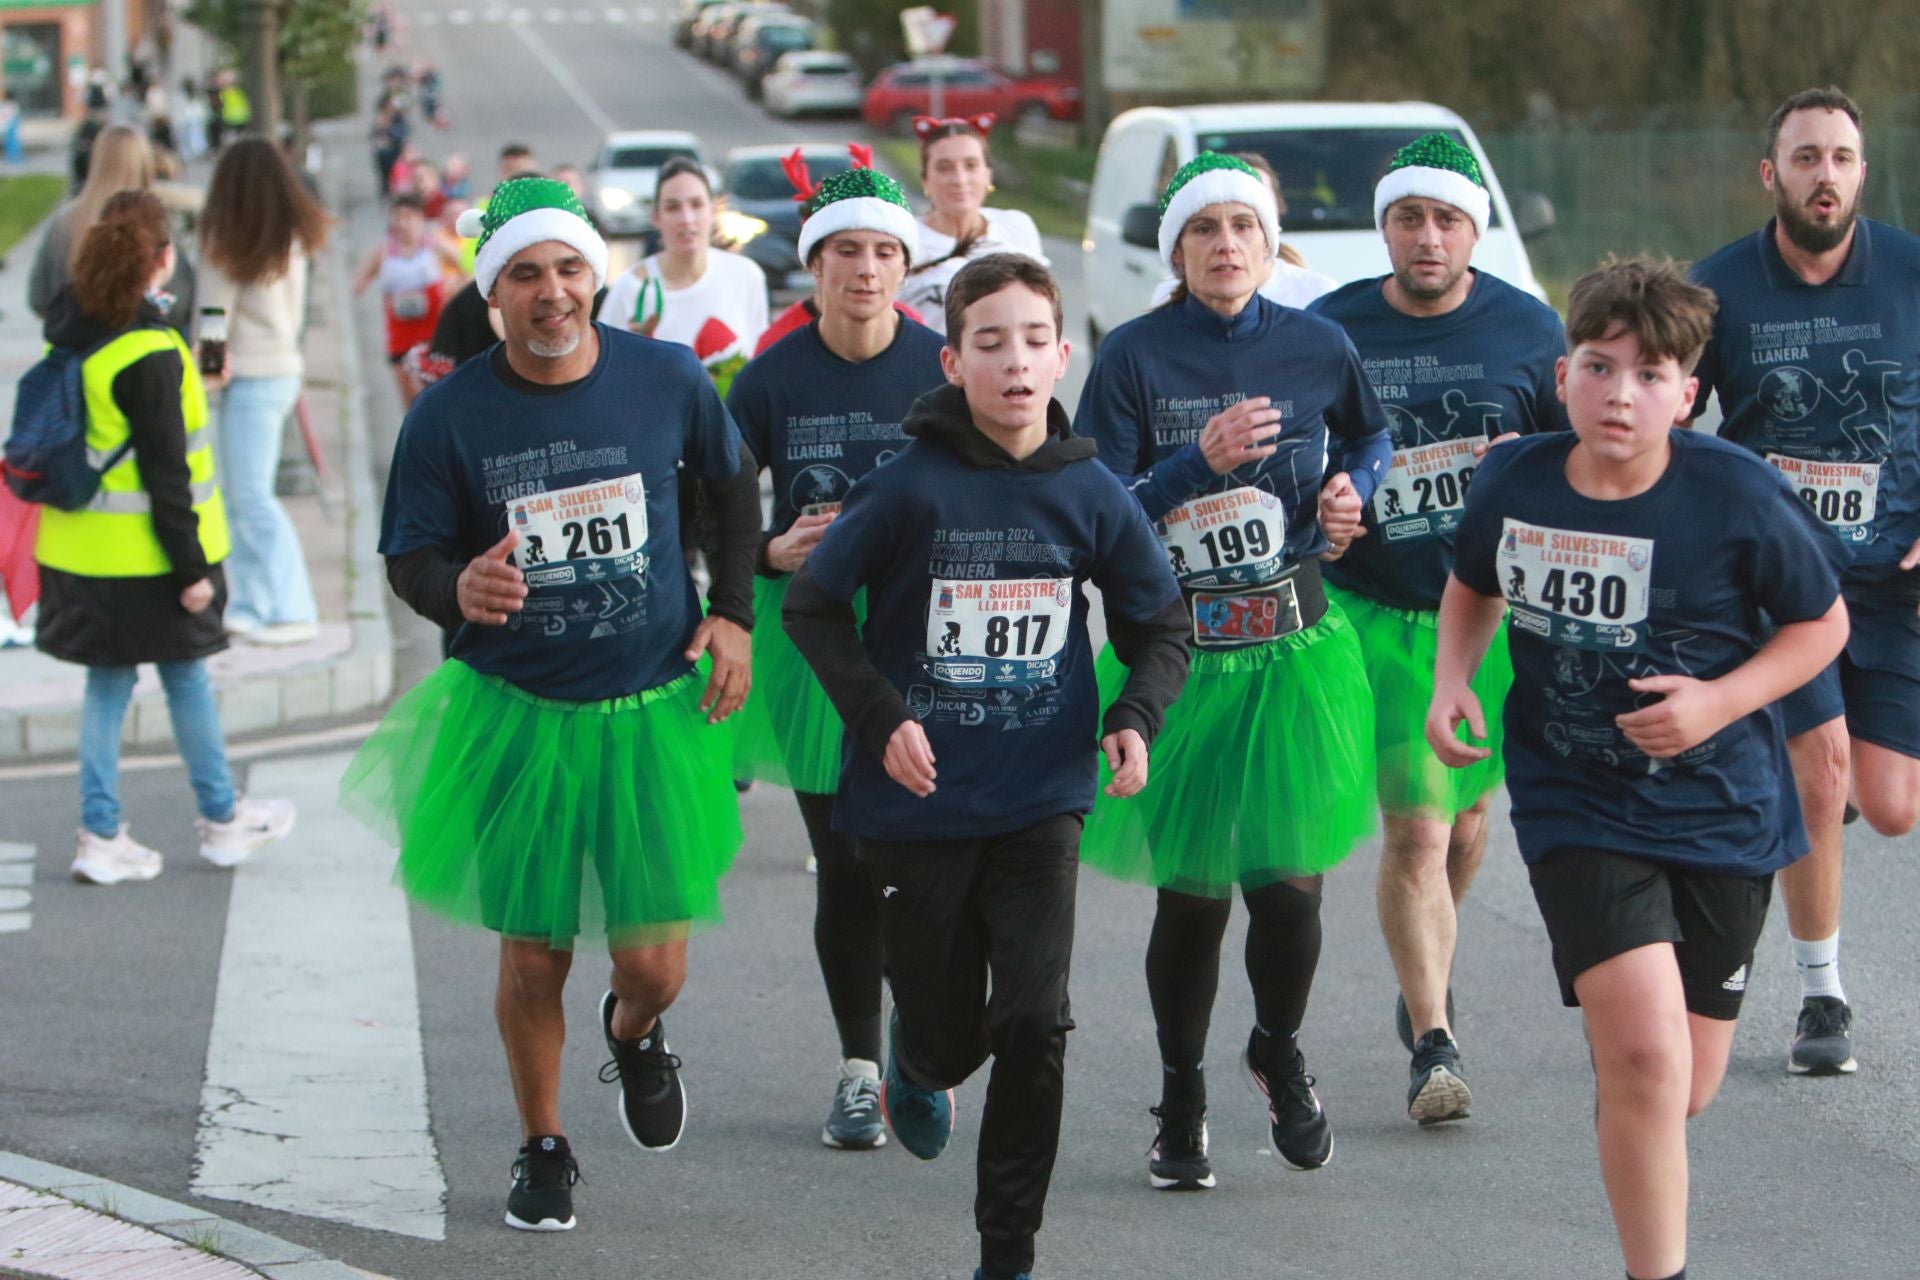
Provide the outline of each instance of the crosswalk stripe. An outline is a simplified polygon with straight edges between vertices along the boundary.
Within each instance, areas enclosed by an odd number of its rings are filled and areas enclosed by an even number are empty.
[[[32,913],[28,911],[0,913],[0,934],[23,932],[29,929],[32,923]]]
[[[209,1042],[192,1188],[197,1194],[432,1240],[445,1239],[445,1183],[431,1132],[411,935],[405,898],[389,883],[394,856],[337,808],[336,791],[350,755],[336,753],[253,766],[250,790],[292,798],[301,808],[300,823],[286,840],[234,870]]]
[[[34,845],[15,842],[0,842],[0,863],[23,862],[32,862],[36,851]]]
[[[609,8],[604,11],[605,20],[611,23],[621,23],[626,21],[628,15],[625,10],[617,8]]]
[[[472,19],[472,13],[465,9],[454,9],[447,12],[446,19],[450,25],[467,25]]]
[[[30,863],[8,863],[0,865],[0,886],[17,887],[30,887],[35,869]]]
[[[515,8],[510,11],[507,16],[509,22],[516,25],[523,25],[528,23],[531,18],[530,12],[523,8]]]
[[[16,842],[0,842],[0,887],[0,910],[0,934],[24,932],[32,926],[31,892],[34,870],[35,845]]]

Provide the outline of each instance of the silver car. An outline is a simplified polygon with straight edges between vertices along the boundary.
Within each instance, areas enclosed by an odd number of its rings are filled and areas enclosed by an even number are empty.
[[[864,91],[858,69],[851,58],[841,53],[821,51],[797,51],[783,54],[761,83],[764,105],[770,113],[785,118],[807,113],[857,114],[861,107]]]
[[[660,168],[674,157],[688,157],[700,163],[715,187],[719,181],[700,139],[690,132],[669,129],[615,132],[606,137],[588,176],[595,214],[604,229],[611,235],[639,235],[651,226],[652,206]]]

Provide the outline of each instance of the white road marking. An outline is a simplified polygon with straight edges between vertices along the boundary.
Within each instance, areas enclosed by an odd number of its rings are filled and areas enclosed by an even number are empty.
[[[659,19],[659,14],[656,10],[648,8],[638,8],[635,12],[636,19],[643,24],[652,23]]]
[[[515,8],[508,13],[508,21],[515,25],[525,25],[531,21],[531,13],[525,8]]]
[[[0,842],[0,863],[16,863],[21,862],[32,863],[36,850],[34,845],[15,842]]]
[[[322,746],[357,743],[367,737],[377,725],[378,721],[366,721],[343,726],[239,743],[229,743],[226,750],[229,761],[252,759],[267,755]],[[0,782],[42,779],[78,775],[77,761],[57,761],[46,763],[0,768]],[[182,766],[178,754],[124,755],[119,766],[122,773],[149,771]],[[28,849],[31,858],[31,846],[15,846]],[[0,853],[0,861],[6,861],[4,853]]]
[[[600,132],[604,134],[615,132],[618,127],[613,120],[586,91],[579,81],[532,27],[522,25],[515,28],[516,32],[529,49]]]
[[[34,872],[35,846],[17,842],[0,842],[0,887],[0,910],[0,934],[23,932],[32,926],[31,888]]]
[[[450,25],[466,25],[472,21],[472,13],[466,9],[454,9],[447,12],[446,19]]]
[[[0,888],[0,914],[18,912],[29,907],[33,898],[29,890],[17,888]]]
[[[604,11],[604,19],[610,23],[624,23],[628,16],[625,10],[617,8],[609,8]]]
[[[27,911],[0,913],[0,934],[23,932],[29,929],[32,924],[32,913]]]
[[[289,838],[254,855],[234,872],[208,1052],[192,1188],[197,1194],[432,1240],[445,1239],[445,1182],[431,1133],[408,910],[402,894],[389,883],[394,855],[336,807],[335,794],[351,755],[343,753],[259,765],[251,770],[250,791],[293,799],[302,812]]]

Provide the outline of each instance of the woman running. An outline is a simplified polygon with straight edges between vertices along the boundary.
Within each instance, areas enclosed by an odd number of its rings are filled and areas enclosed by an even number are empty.
[[[944,334],[944,296],[950,281],[969,260],[994,253],[1018,252],[1047,265],[1036,225],[1028,215],[1017,210],[984,207],[985,198],[994,190],[987,140],[995,117],[989,113],[965,119],[916,117],[913,128],[919,140],[921,181],[931,208],[919,221],[919,242],[899,300],[919,312],[929,326]]]

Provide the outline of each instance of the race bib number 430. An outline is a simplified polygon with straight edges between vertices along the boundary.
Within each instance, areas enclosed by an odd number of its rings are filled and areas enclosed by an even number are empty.
[[[1171,511],[1155,526],[1167,554],[1174,576],[1185,586],[1236,587],[1258,585],[1278,576],[1284,568],[1285,518],[1278,497],[1263,490],[1242,486],[1223,493],[1203,496]]]
[[[521,497],[508,503],[509,526],[521,536],[513,557],[531,588],[602,582],[642,575],[647,571],[644,550],[648,532],[645,486],[641,474]]]
[[[933,580],[928,612],[926,650],[934,678],[946,685],[989,688],[1026,686],[1055,678],[1070,626],[1073,591],[1072,579],[1041,578],[1006,580]]]
[[[1501,590],[1512,609],[1511,626],[1558,644],[1588,649],[1628,650],[1645,648],[1654,544],[1652,540],[1556,529],[1506,518],[1496,560]]]
[[[1415,540],[1452,532],[1457,527],[1467,490],[1477,465],[1471,439],[1457,439],[1394,450],[1390,466],[1372,498],[1373,521],[1380,535],[1388,542]]]
[[[1801,499],[1845,542],[1866,542],[1871,540],[1871,526],[1875,515],[1880,468],[1878,464],[1818,461],[1768,453],[1764,457],[1785,476]]]

